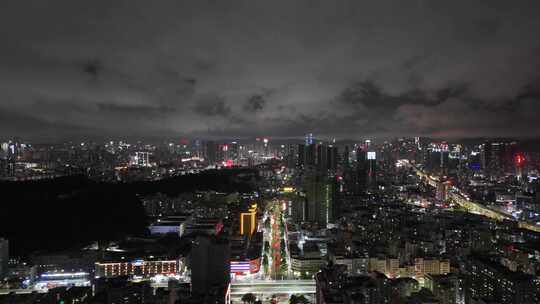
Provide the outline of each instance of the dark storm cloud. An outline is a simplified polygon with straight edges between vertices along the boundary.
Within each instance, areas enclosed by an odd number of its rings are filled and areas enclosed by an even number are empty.
[[[67,123],[60,121],[51,121],[30,115],[13,111],[5,108],[0,108],[0,129],[8,134],[22,134],[28,136],[34,136],[49,140],[58,140],[79,138],[82,136],[95,136],[96,134],[107,135],[107,131],[102,129],[90,127],[81,126],[77,124]]]
[[[101,65],[99,61],[95,60],[91,60],[85,63],[84,62],[83,69],[84,73],[85,73],[91,76],[93,80],[97,79],[99,73],[101,69]]]
[[[226,103],[223,97],[217,96],[209,96],[199,100],[195,106],[194,111],[202,116],[207,116],[211,117],[214,116],[227,116],[231,113],[231,109]]]
[[[248,98],[248,99],[244,105],[244,109],[248,112],[253,113],[263,110],[265,106],[266,100],[262,95],[257,94]]]
[[[177,134],[204,136],[300,136],[307,132],[333,137],[424,135],[449,136],[540,136],[540,98],[540,25],[538,1],[439,1],[423,0],[401,1],[182,1],[94,1],[90,4],[74,1],[9,1],[3,1],[0,13],[0,105],[4,112],[0,136],[45,136],[53,132],[58,137],[92,133],[122,136],[127,132],[138,135]],[[20,128],[6,128],[10,123]],[[41,128],[50,132],[36,132]]]
[[[383,95],[380,88],[376,86],[373,82],[368,81],[364,81],[356,84],[350,87],[345,89],[340,95],[339,100],[344,103],[353,105],[361,103],[365,105],[372,104],[378,104],[383,99]]]
[[[370,81],[364,81],[355,84],[343,90],[336,100],[339,102],[348,105],[362,105],[369,108],[374,109],[390,110],[395,109],[404,104],[418,104],[435,105],[443,102],[450,98],[458,98],[465,97],[467,93],[467,84],[450,84],[446,87],[442,87],[431,92],[416,88],[405,91],[397,95],[390,95],[374,83]]]
[[[115,114],[128,117],[147,118],[156,116],[160,116],[173,114],[176,110],[170,107],[162,106],[157,107],[145,105],[122,105],[111,103],[97,103],[98,111],[104,114]]]

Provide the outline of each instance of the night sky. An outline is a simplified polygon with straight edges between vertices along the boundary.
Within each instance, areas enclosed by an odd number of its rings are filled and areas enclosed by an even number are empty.
[[[256,136],[297,137],[309,132],[322,136],[342,138],[412,136],[418,135],[450,138],[492,136],[536,137],[540,135],[540,1],[511,1],[507,0],[461,1],[408,0],[392,1],[220,1],[72,1],[3,1],[0,6],[0,137],[18,136],[31,140],[55,140],[95,137],[176,137],[181,136],[235,138]]]

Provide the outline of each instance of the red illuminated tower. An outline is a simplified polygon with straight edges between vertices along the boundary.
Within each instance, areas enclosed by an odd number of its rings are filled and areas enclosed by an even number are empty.
[[[517,153],[516,155],[515,153],[514,159],[516,171],[516,176],[518,180],[522,180],[521,179],[523,176],[524,172],[524,168],[526,160],[525,156],[521,153]]]

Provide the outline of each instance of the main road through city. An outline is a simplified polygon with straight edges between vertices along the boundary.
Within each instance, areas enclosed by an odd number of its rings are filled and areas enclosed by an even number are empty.
[[[276,199],[269,200],[266,205],[266,210],[267,214],[270,219],[270,231],[266,231],[264,235],[267,237],[270,245],[269,268],[269,278],[274,279],[285,279],[290,278],[291,271],[290,254],[288,248],[286,225],[285,219],[282,212],[282,207],[283,201]],[[282,260],[286,262],[287,269],[283,269],[282,264]],[[285,247],[281,248],[284,243]],[[281,256],[284,252],[285,256]]]
[[[290,257],[288,245],[286,221],[283,211],[283,207],[284,201],[278,197],[274,197],[267,200],[265,204],[265,212],[263,222],[268,218],[270,222],[269,227],[263,223],[264,231],[264,241],[269,243],[268,253],[263,249],[262,255],[268,254],[268,272],[265,272],[260,276],[249,278],[233,280],[231,284],[231,300],[235,303],[241,302],[241,298],[246,294],[251,293],[263,300],[264,303],[271,298],[280,303],[286,303],[291,295],[306,295],[308,298],[314,296],[316,287],[314,280],[291,280],[292,276]],[[282,263],[286,263],[286,268]],[[265,267],[261,267],[262,272]]]

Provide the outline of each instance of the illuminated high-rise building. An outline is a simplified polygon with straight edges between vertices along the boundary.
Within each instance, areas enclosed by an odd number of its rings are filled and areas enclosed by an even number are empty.
[[[313,134],[311,133],[307,134],[306,133],[305,140],[305,146],[314,144]]]
[[[307,221],[314,222],[318,222],[319,218],[319,207],[322,203],[325,198],[325,188],[324,177],[316,173],[312,173],[303,177],[303,183],[302,187],[306,195],[307,207]]]
[[[238,162],[238,161],[240,157],[240,153],[239,146],[238,142],[234,141],[230,144],[229,151],[230,149],[230,158],[235,161],[233,162]]]
[[[371,150],[371,140],[367,139],[366,141],[365,139],[364,145],[364,149],[368,151],[369,150]]]
[[[447,182],[441,182],[437,183],[436,192],[436,199],[440,201],[446,201],[448,197],[448,194],[449,188],[451,185],[450,183],[446,181]]]
[[[501,174],[505,172],[511,172],[513,167],[513,162],[516,151],[516,142],[491,142],[487,141],[482,145],[481,154],[481,162],[482,168],[484,172],[490,175],[496,175]]]
[[[218,147],[218,153],[217,160],[218,162],[222,162],[231,163],[231,152],[230,145],[228,144],[220,144]]]
[[[299,223],[303,222],[307,220],[307,200],[303,197],[295,195],[289,202],[288,207],[289,205],[290,211],[290,216],[293,218],[294,222]]]
[[[304,176],[302,187],[306,195],[307,216],[305,220],[316,223],[324,227],[329,223],[334,221],[337,209],[336,204],[337,184],[334,179],[330,179],[324,174],[314,171]]]
[[[105,278],[109,278],[125,276],[135,276],[150,277],[161,274],[164,275],[171,275],[179,273],[184,267],[184,261],[177,259],[152,257],[154,258],[146,260],[142,259],[130,260],[122,260],[124,259],[100,261],[95,263],[95,274],[100,277]]]
[[[8,157],[9,145],[9,143],[5,142],[0,144],[0,158],[5,159],[9,158]]]
[[[140,151],[136,152],[135,151],[135,155],[131,157],[130,164],[133,166],[143,167],[147,167],[151,165],[150,160],[150,152]]]
[[[257,228],[257,204],[252,204],[254,205],[251,205],[247,212],[241,212],[240,215],[240,235],[251,235],[256,232]]]
[[[521,153],[516,153],[514,157],[515,167],[515,175],[519,181],[520,180],[524,177],[525,173],[525,164],[526,160],[525,156]]]
[[[204,158],[203,154],[203,148],[201,142],[201,140],[197,139],[193,141],[193,148],[194,154],[195,156],[200,158]]]
[[[288,168],[294,168],[298,163],[298,155],[297,146],[293,144],[287,144],[286,147],[285,156],[285,160]]]
[[[368,188],[372,188],[370,189],[376,188],[377,180],[377,157],[376,152],[372,151],[368,151],[366,154],[367,164],[367,184]]]

